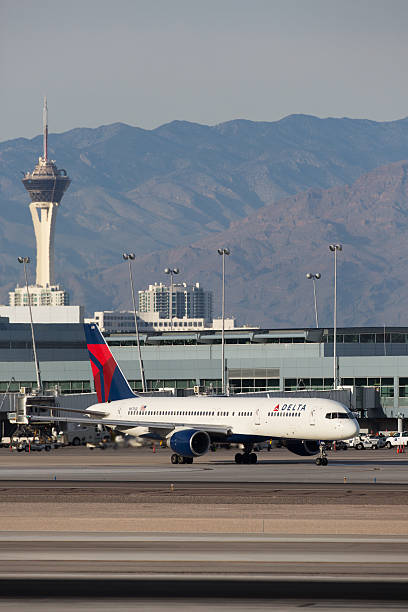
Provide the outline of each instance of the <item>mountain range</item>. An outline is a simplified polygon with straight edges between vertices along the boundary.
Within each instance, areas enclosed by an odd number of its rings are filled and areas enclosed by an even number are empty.
[[[180,281],[197,282],[215,291],[217,312],[220,290],[220,259],[216,253],[218,246],[229,246],[232,254],[227,260],[227,311],[244,323],[266,326],[312,326],[314,321],[312,286],[305,276],[307,271],[323,273],[317,285],[321,325],[332,325],[333,259],[328,250],[328,242],[342,242],[343,250],[339,257],[339,325],[405,324],[403,304],[408,297],[404,237],[407,231],[408,195],[406,183],[408,152],[408,119],[382,123],[365,120],[325,119],[296,114],[276,122],[231,121],[213,127],[177,121],[150,131],[117,123],[95,129],[80,128],[61,134],[50,134],[49,153],[73,180],[58,212],[56,235],[56,277],[71,293],[71,303],[84,303],[88,311],[131,307],[127,270],[120,257],[123,250],[135,252],[134,272],[136,288],[143,288],[151,282],[165,280],[162,269],[168,265],[181,267]],[[28,195],[21,184],[19,171],[31,170],[41,152],[41,136],[30,140],[21,138],[0,143],[0,301],[7,304],[7,293],[22,277],[15,257],[21,254],[35,255],[35,242],[28,206]]]

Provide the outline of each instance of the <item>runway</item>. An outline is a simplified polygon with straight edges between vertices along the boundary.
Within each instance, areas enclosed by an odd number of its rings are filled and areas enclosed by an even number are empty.
[[[310,607],[321,609],[384,609],[384,601],[392,602],[395,609],[405,609],[408,596],[408,457],[389,451],[348,451],[329,454],[329,467],[317,467],[311,458],[296,457],[284,449],[259,454],[260,464],[240,467],[233,462],[234,450],[210,453],[192,465],[169,465],[170,451],[161,449],[93,450],[68,448],[49,453],[12,453],[4,448],[0,452],[0,608],[12,609],[13,600],[18,602],[17,610],[25,610],[24,597],[29,598],[29,609],[92,609],[142,610],[174,609],[253,610]]]
[[[0,573],[2,578],[22,577],[33,578],[45,573],[48,577],[57,576],[62,572],[72,578],[82,576],[105,578],[116,576],[154,576],[167,575],[190,577],[224,575],[284,578],[306,576],[327,579],[334,576],[350,579],[392,578],[396,582],[406,580],[408,565],[408,537],[367,537],[353,538],[341,536],[328,536],[315,538],[303,536],[286,537],[233,535],[199,535],[191,536],[180,534],[167,535],[98,533],[84,535],[79,533],[52,533],[30,532],[25,534],[10,532],[0,535]]]
[[[299,612],[299,608],[308,608],[322,612],[340,612],[359,611],[382,612],[386,609],[399,610],[407,610],[407,605],[404,599],[399,601],[393,598],[387,600],[370,598],[365,600],[349,598],[345,600],[340,600],[333,597],[305,599],[301,597],[286,599],[277,597],[271,598],[252,597],[251,599],[233,597],[201,597],[189,598],[176,596],[165,600],[140,597],[136,598],[125,595],[117,597],[106,594],[102,597],[97,594],[91,598],[87,596],[73,599],[68,597],[58,597],[58,600],[46,596],[34,599],[8,598],[0,598],[0,609],[9,612],[55,612],[56,608],[60,612],[72,611],[79,612],[109,612],[113,610],[123,612],[132,612],[136,610],[146,612],[163,612],[163,609],[172,612],[209,612],[230,612],[271,611]]]
[[[239,597],[246,600],[265,598],[293,600],[300,597],[318,600],[325,598],[354,599],[368,596],[401,600],[407,597],[408,538],[355,538],[336,536],[317,538],[306,537],[226,536],[196,535],[192,537],[181,534],[168,536],[103,533],[87,534],[73,533],[69,534],[32,532],[25,534],[10,532],[0,535],[0,592],[3,597],[19,596],[76,597],[88,596],[131,597],[155,599],[172,597],[195,598]]]
[[[313,457],[299,457],[284,449],[259,453],[259,463],[255,465],[235,465],[234,460],[234,451],[219,451],[195,460],[193,465],[170,465],[170,451],[162,448],[155,453],[147,449],[128,449],[121,451],[65,448],[51,453],[11,453],[4,449],[0,450],[0,480],[35,480],[153,482],[193,482],[214,483],[218,482],[311,483],[381,483],[408,484],[408,455],[396,455],[394,450],[332,452],[328,454],[330,464],[326,467],[316,466]]]

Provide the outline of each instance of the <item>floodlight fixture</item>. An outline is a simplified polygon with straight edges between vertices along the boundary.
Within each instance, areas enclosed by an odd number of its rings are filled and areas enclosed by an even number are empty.
[[[131,261],[135,260],[135,253],[123,253],[122,258],[128,262],[129,272],[129,278],[132,298],[134,318],[136,338],[138,355],[139,365],[142,387],[143,392],[147,391],[143,363],[142,359],[140,343],[137,315],[135,297],[133,278],[132,268]]]
[[[221,345],[222,381],[222,393],[225,394],[226,392],[225,375],[225,255],[229,256],[231,252],[229,248],[225,247],[216,249],[218,253],[222,258],[222,332]]]
[[[333,375],[333,388],[336,390],[338,386],[338,366],[336,350],[337,332],[337,253],[342,251],[342,244],[329,244],[329,250],[334,253],[334,298],[333,317],[334,321],[333,326]]]
[[[317,297],[315,280],[317,280],[321,278],[321,274],[319,273],[311,274],[313,273],[307,273],[306,276],[307,279],[312,279],[313,283],[314,303],[315,314],[316,328],[320,327],[319,326],[318,318]]]

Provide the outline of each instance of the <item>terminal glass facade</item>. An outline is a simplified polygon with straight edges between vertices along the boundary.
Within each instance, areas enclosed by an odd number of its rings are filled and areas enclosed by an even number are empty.
[[[333,388],[333,343],[328,340],[333,337],[331,329],[302,329],[286,330],[242,328],[225,331],[225,362],[230,393],[328,391]],[[337,352],[339,374],[342,385],[350,389],[354,399],[353,409],[370,418],[391,417],[408,413],[408,328],[387,328],[385,337],[383,328],[339,328]],[[200,331],[151,331],[140,334],[142,356],[148,390],[174,388],[178,391],[198,387],[202,390],[221,392],[221,332],[216,329]],[[79,324],[35,324],[35,330],[41,373],[47,387],[51,389],[57,386],[65,393],[93,391],[93,382],[85,340],[83,326]],[[35,387],[35,373],[29,324],[10,324],[7,319],[0,318],[0,392],[5,392],[11,379],[10,390],[16,391],[22,387]],[[107,336],[107,341],[124,374],[135,391],[141,390],[135,334],[118,333]]]

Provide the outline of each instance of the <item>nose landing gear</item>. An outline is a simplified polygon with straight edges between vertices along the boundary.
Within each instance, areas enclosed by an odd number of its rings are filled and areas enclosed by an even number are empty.
[[[328,461],[326,453],[326,446],[322,441],[319,446],[319,456],[315,460],[316,465],[326,466],[328,465]]]

